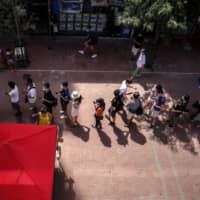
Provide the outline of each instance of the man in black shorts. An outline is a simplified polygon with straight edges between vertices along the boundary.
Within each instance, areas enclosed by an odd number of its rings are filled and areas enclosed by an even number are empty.
[[[84,44],[84,48],[83,50],[79,50],[78,52],[83,55],[87,52],[85,51],[90,51],[91,55],[91,58],[95,58],[97,57],[97,53],[95,53],[95,48],[98,42],[98,37],[96,33],[94,32],[89,31],[89,33],[86,40],[85,40]],[[90,27],[87,28],[90,30]]]

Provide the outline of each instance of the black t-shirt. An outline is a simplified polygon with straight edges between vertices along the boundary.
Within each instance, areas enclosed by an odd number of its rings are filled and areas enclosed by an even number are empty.
[[[182,101],[177,101],[173,106],[174,110],[181,111],[186,111],[187,103]]]
[[[96,33],[92,32],[91,32],[88,34],[87,41],[89,41],[88,44],[91,45],[96,45],[98,42],[98,37]]]
[[[43,102],[44,105],[49,106],[53,106],[53,104],[55,100],[55,98],[52,93],[51,90],[47,90],[49,91],[44,92],[44,99],[45,99],[52,102],[53,103],[51,103],[44,101]]]
[[[121,110],[123,107],[123,105],[122,96],[116,96],[118,97],[114,97],[111,102],[111,104],[116,110],[117,111]]]

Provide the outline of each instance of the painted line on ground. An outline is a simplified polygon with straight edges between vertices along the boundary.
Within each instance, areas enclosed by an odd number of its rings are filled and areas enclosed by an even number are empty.
[[[154,143],[150,140],[149,142],[150,142],[153,153],[154,154],[154,158],[156,165],[160,178],[162,186],[162,188],[165,200],[169,200],[169,197],[166,183],[165,179],[163,175],[163,173],[160,162],[158,154]]]
[[[185,200],[185,196],[184,192],[180,183],[179,177],[176,169],[174,160],[173,160],[171,152],[168,151],[170,150],[166,150],[168,159],[170,162],[170,163],[172,170],[176,183],[180,197],[180,200]]]
[[[130,73],[133,71],[127,70],[82,70],[66,69],[20,69],[16,71],[19,72],[63,72],[80,73]],[[155,74],[157,75],[162,74],[179,75],[200,75],[200,73],[196,72],[192,73],[193,72],[143,72],[143,74]]]

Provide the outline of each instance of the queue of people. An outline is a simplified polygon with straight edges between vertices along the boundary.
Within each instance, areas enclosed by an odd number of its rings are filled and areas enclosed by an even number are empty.
[[[118,114],[122,112],[126,115],[127,120],[125,126],[129,127],[131,124],[133,119],[145,120],[149,122],[149,128],[154,128],[160,118],[162,118],[163,113],[167,114],[167,119],[164,120],[168,126],[173,127],[177,124],[178,119],[189,112],[188,106],[190,101],[190,95],[185,95],[176,100],[169,99],[165,90],[161,84],[156,84],[142,95],[132,86],[130,80],[123,80],[119,88],[114,90],[113,94],[114,96],[111,100],[107,112],[110,125],[115,126],[117,113]],[[35,124],[52,124],[54,119],[53,112],[53,108],[57,106],[59,98],[60,104],[60,119],[70,118],[73,128],[79,125],[78,119],[79,113],[79,109],[83,99],[82,95],[77,91],[70,91],[68,82],[63,82],[60,86],[60,91],[56,92],[55,97],[51,89],[50,83],[46,82],[44,83],[42,88],[44,97],[38,98],[38,89],[31,77],[27,77],[25,81],[25,88],[23,92],[25,102],[28,108],[31,112],[31,117],[35,119]],[[15,82],[9,81],[8,83],[9,91],[5,93],[10,97],[11,105],[15,115],[20,117],[22,114],[20,103],[20,95],[18,87]],[[94,106],[94,119],[95,123],[91,126],[98,129],[102,129],[102,121],[104,117],[106,106],[105,100],[102,98],[98,98],[93,102]],[[200,99],[191,105],[197,110],[191,114],[190,119],[193,121],[200,121]],[[38,100],[41,100],[42,108],[38,109]],[[129,88],[133,88],[133,92],[128,92]],[[168,106],[168,101],[171,101],[171,107]],[[69,111],[69,103],[71,111]]]

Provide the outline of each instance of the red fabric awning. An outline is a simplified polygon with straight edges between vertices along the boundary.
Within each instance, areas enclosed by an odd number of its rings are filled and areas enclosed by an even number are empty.
[[[42,126],[34,125],[12,124],[0,124],[0,200],[51,200],[52,195],[53,183],[54,168],[55,158],[56,144],[57,130],[56,126]]]

